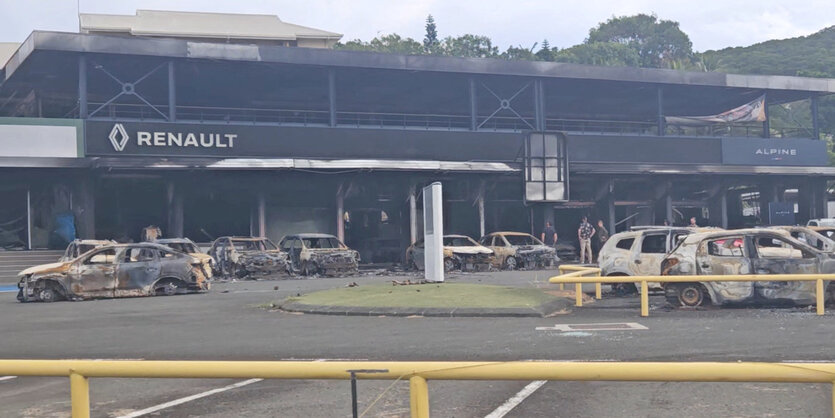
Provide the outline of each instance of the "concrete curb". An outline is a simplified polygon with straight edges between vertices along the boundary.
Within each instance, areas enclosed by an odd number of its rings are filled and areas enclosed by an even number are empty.
[[[567,298],[552,301],[533,308],[436,308],[414,307],[364,307],[342,306],[312,305],[294,302],[285,302],[277,306],[280,310],[310,314],[346,316],[385,316],[402,317],[413,316],[438,317],[544,317],[554,312],[570,308],[574,304]]]

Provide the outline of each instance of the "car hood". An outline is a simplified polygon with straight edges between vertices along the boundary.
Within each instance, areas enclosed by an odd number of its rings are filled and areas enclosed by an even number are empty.
[[[313,256],[320,255],[324,256],[325,255],[332,255],[336,254],[338,255],[353,256],[355,253],[355,251],[350,249],[308,249]]]
[[[210,255],[202,253],[188,253],[188,255],[192,256],[192,257],[197,259],[202,262],[212,261],[212,257]]]
[[[58,262],[54,263],[51,263],[34,266],[26,269],[18,273],[18,276],[23,276],[33,274],[60,273],[66,273],[69,269],[71,262]]]
[[[524,254],[529,253],[554,253],[557,251],[552,247],[544,245],[524,245],[522,246],[516,246],[514,247],[518,253]]]
[[[492,254],[494,251],[482,246],[445,246],[444,249],[451,251],[455,254],[464,254],[468,255],[477,254]]]

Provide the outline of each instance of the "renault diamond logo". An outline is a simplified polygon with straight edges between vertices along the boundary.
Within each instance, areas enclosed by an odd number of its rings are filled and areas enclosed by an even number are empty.
[[[124,150],[127,143],[129,139],[129,137],[124,127],[121,123],[116,123],[112,129],[108,137],[111,143],[115,150],[120,152]]]

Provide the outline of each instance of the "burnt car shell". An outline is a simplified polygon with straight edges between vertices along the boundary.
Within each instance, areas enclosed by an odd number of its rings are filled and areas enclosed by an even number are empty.
[[[62,299],[75,300],[99,298],[142,296],[182,293],[208,290],[209,286],[201,261],[188,255],[157,244],[148,243],[107,245],[91,250],[72,260],[31,267],[20,272],[18,299],[22,302],[37,301],[49,302]]]
[[[493,260],[494,267],[509,269],[523,268],[530,269],[541,267],[549,267],[555,265],[559,260],[555,248],[546,245],[530,234],[515,232],[493,232],[482,237],[480,244],[494,251],[495,256]]]
[[[488,248],[481,245],[470,237],[463,235],[443,235],[443,247],[444,267],[445,271],[459,270],[464,271],[484,271],[489,270],[493,261],[494,252]],[[425,266],[425,257],[424,240],[419,240],[406,249],[406,259],[409,266],[419,270],[424,270]]]
[[[257,276],[278,275],[290,275],[291,271],[287,253],[280,250],[269,239],[262,237],[220,237],[213,242],[208,252],[214,261],[215,274],[222,277],[253,278]]]
[[[685,238],[662,262],[662,275],[694,275],[694,283],[664,285],[668,301],[673,304],[694,305],[709,303],[718,305],[725,304],[751,303],[808,305],[815,303],[815,281],[702,282],[698,282],[698,275],[707,274],[731,275],[742,274],[794,274],[835,273],[835,255],[818,250],[789,236],[785,231],[766,229],[744,229],[693,234]],[[826,281],[825,286],[831,300],[835,291],[831,282]]]
[[[111,240],[76,239],[69,243],[64,253],[60,259],[59,257],[59,262],[69,261],[76,258],[90,250],[106,245],[116,244],[116,242]]]
[[[198,259],[203,263],[204,271],[209,279],[212,279],[214,268],[214,260],[207,254],[200,252],[199,246],[191,240],[187,238],[167,238],[163,239],[158,239],[153,242],[166,246],[176,251],[182,252]]]
[[[306,276],[318,274],[332,276],[357,273],[360,256],[358,252],[348,247],[333,235],[316,233],[286,235],[280,242],[280,248],[288,253],[293,270]]]

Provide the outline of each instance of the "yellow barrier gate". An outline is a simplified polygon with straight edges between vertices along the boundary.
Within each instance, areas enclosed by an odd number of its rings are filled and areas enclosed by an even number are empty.
[[[561,275],[549,278],[549,282],[553,284],[560,284],[561,288],[567,283],[576,283],[576,306],[582,306],[582,283],[594,283],[596,287],[596,293],[599,299],[601,283],[640,283],[641,315],[645,317],[649,315],[648,282],[673,283],[718,282],[750,282],[773,281],[816,281],[816,311],[818,315],[825,315],[825,296],[824,281],[835,280],[835,274],[779,274],[757,275],[712,275],[668,276],[657,275],[649,276],[608,276],[600,277],[600,268],[575,265],[567,265],[559,267]],[[572,272],[563,274],[564,271]]]
[[[276,379],[335,379],[350,380],[352,370],[358,379],[387,380],[409,379],[411,416],[415,418],[425,418],[429,416],[428,380],[539,380],[562,381],[642,381],[685,382],[751,382],[826,383],[833,384],[833,414],[835,418],[835,363],[822,363],[694,362],[690,363],[662,362],[382,362],[220,361],[20,360],[0,360],[0,375],[35,376],[68,376],[70,380],[72,413],[72,418],[87,418],[90,414],[89,378],[253,378]],[[375,373],[362,373],[371,369]]]

